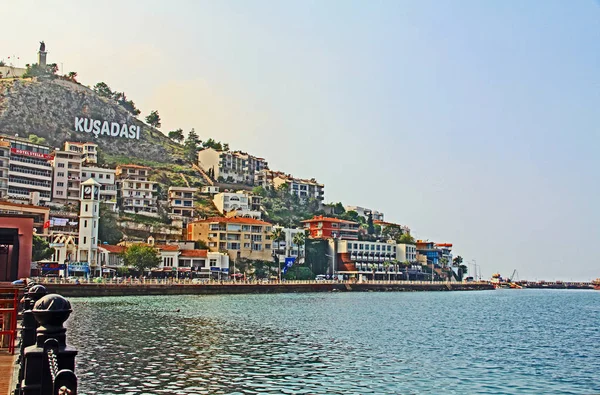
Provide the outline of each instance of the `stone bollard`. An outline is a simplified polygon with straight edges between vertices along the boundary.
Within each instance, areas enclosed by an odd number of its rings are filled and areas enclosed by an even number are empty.
[[[47,294],[47,289],[42,285],[34,285],[25,293],[24,302],[24,307],[21,330],[21,355],[24,349],[24,348],[35,344],[36,336],[36,331],[38,324],[33,314],[32,309],[36,302]]]
[[[49,363],[46,351],[50,345],[54,352],[57,371],[69,371],[74,376],[76,351],[66,345],[66,330],[63,325],[68,318],[72,311],[69,301],[60,295],[54,294],[47,294],[36,302],[32,312],[39,325],[37,332],[36,343],[26,348],[24,352],[24,373],[20,388],[21,394],[28,395],[53,395],[53,386]],[[72,388],[73,393],[76,393],[76,388]]]
[[[20,348],[19,355],[19,367],[17,387],[15,394],[19,394],[20,384],[24,376],[24,352],[25,348],[34,345],[36,341],[36,331],[38,324],[33,314],[32,309],[35,303],[41,298],[47,294],[46,288],[42,285],[34,285],[29,287],[24,296],[23,305],[24,310],[22,315]]]

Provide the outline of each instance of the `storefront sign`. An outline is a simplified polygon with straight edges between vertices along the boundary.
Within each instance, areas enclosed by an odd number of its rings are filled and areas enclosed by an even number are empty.
[[[94,134],[96,137],[104,135],[112,137],[118,137],[122,138],[135,139],[139,140],[140,136],[140,127],[135,125],[122,124],[115,122],[104,121],[90,118],[75,117],[75,131]]]
[[[15,148],[11,148],[11,152],[12,154],[21,155],[38,158],[41,159],[50,160],[54,158],[53,155],[30,151]]]

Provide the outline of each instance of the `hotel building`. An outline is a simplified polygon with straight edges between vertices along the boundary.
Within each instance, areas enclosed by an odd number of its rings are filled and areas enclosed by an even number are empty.
[[[8,198],[25,200],[30,199],[32,191],[39,193],[39,200],[43,202],[48,202],[51,200],[52,180],[52,167],[50,161],[53,157],[49,146],[31,143],[29,140],[17,137],[2,136],[1,140],[9,143],[10,147],[8,181]]]
[[[206,243],[211,252],[227,251],[231,259],[242,258],[268,260],[272,260],[271,224],[257,219],[236,217],[228,218],[215,217],[204,220],[196,221],[189,223],[187,227],[187,240],[202,241]]]
[[[0,199],[6,198],[8,194],[9,167],[10,153],[10,143],[6,141],[0,141]]]

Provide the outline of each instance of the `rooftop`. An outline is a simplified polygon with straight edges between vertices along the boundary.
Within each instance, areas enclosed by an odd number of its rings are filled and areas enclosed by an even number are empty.
[[[7,201],[0,201],[0,206],[8,206],[26,208],[34,209],[38,209],[50,211],[50,207],[32,205],[26,204],[15,203]]]
[[[187,257],[191,258],[195,257],[206,258],[207,256],[208,250],[182,250],[180,256],[181,257]]]
[[[358,225],[358,223],[353,221],[344,220],[336,218],[330,217],[318,216],[314,216],[312,219],[301,221],[302,223],[323,222],[332,222],[339,223],[354,224]]]

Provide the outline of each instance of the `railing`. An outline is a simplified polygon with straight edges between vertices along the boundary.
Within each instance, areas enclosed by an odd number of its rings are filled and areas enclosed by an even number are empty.
[[[18,298],[18,290],[7,288],[6,289],[2,288],[0,291],[0,348],[7,348],[10,354],[14,354],[15,348],[15,342],[17,331]]]
[[[363,284],[384,285],[388,284],[405,285],[432,285],[455,284],[489,284],[489,281],[471,281],[453,282],[446,280],[404,280],[364,280],[360,281],[350,280],[287,280],[283,279],[281,282],[275,279],[274,280],[258,279],[246,280],[195,278],[149,278],[141,277],[137,278],[133,277],[117,278],[97,278],[88,280],[84,279],[71,280],[49,277],[51,278],[40,278],[39,282],[43,284],[87,284],[100,286],[107,285],[121,285],[125,286],[136,285],[238,285],[253,284],[257,285],[264,284],[298,285],[307,284]],[[182,272],[181,277],[190,272]],[[207,274],[210,272],[202,272],[202,274]],[[221,274],[225,277],[227,274]]]
[[[77,378],[74,372],[76,351],[66,345],[66,330],[63,324],[68,318],[72,310],[69,301],[57,294],[48,294],[44,286],[30,283],[23,299],[23,314],[19,363],[18,381],[13,395],[72,395],[77,394]]]

